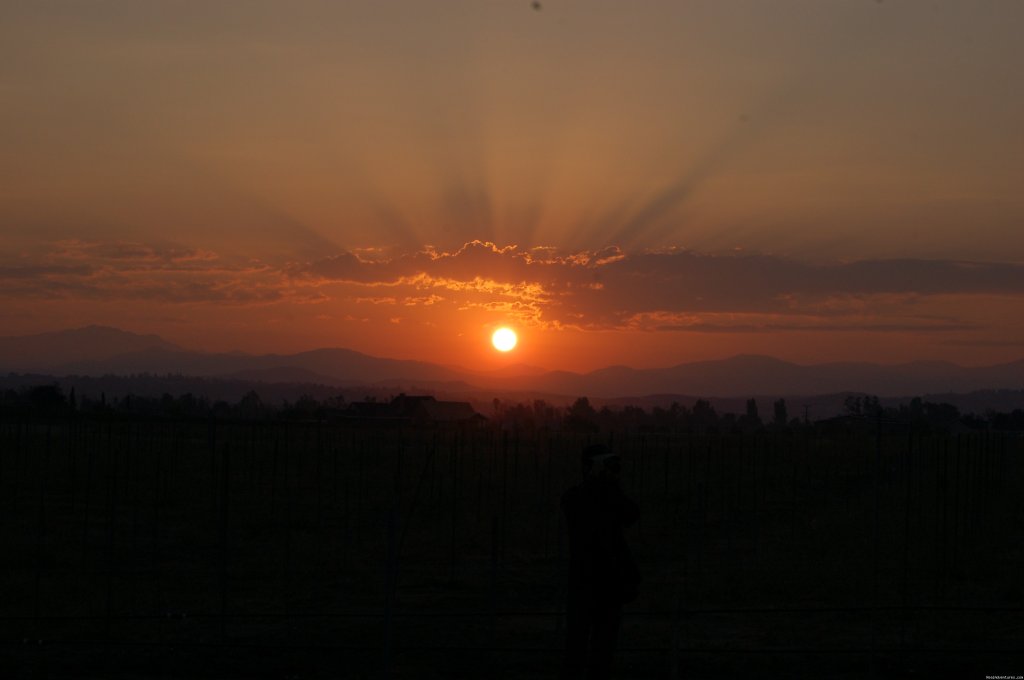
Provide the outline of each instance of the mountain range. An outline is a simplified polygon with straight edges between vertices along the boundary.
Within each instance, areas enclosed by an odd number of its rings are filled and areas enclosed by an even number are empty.
[[[92,376],[144,374],[171,374],[272,383],[315,383],[340,387],[369,386],[460,392],[490,390],[511,393],[575,396],[610,399],[676,394],[727,397],[833,394],[843,392],[862,392],[885,396],[956,393],[998,389],[1024,389],[1024,360],[983,367],[965,367],[946,362],[921,361],[892,365],[857,362],[840,362],[804,365],[760,355],[741,355],[719,360],[683,363],[659,369],[637,369],[625,366],[612,366],[585,373],[554,371],[520,365],[489,372],[417,361],[375,357],[345,348],[326,348],[291,354],[207,353],[185,349],[154,335],[141,335],[109,327],[91,326],[83,328],[25,336],[0,338],[0,372]]]

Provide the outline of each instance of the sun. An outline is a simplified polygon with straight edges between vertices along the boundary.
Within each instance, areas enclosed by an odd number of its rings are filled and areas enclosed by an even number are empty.
[[[517,343],[517,335],[513,330],[507,327],[501,327],[494,331],[491,340],[494,348],[502,352],[507,352],[513,349]]]

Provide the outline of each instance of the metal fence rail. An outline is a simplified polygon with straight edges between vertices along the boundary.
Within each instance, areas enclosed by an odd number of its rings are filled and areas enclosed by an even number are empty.
[[[0,603],[0,645],[12,649],[103,646],[346,650],[371,656],[386,667],[400,654],[417,651],[558,651],[563,615],[566,543],[558,503],[561,493],[578,480],[579,452],[586,442],[610,437],[624,458],[624,485],[642,508],[641,522],[629,538],[646,579],[640,600],[625,611],[622,651],[632,654],[864,654],[908,653],[1018,655],[1021,630],[1008,624],[986,638],[976,617],[1019,615],[1024,609],[1019,580],[1024,557],[1017,538],[1024,515],[1024,442],[1012,433],[926,434],[886,429],[748,434],[508,432],[486,429],[362,429],[324,423],[214,422],[82,419],[0,422],[0,568],[7,596]],[[850,645],[832,644],[837,622],[815,620],[849,615]],[[777,644],[727,644],[737,638],[755,639],[767,628],[778,634]],[[299,626],[305,636],[338,634],[338,641],[301,642],[288,626]],[[710,637],[701,645],[683,644],[682,634],[696,627]],[[459,647],[444,639],[444,622],[471,643]],[[791,643],[821,627],[820,645]],[[177,626],[173,632],[152,627],[163,621]],[[752,620],[774,616],[774,625]]]

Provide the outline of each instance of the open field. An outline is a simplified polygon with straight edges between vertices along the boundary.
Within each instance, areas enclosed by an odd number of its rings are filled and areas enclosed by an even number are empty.
[[[624,487],[641,506],[641,523],[627,535],[644,577],[640,598],[627,607],[618,653],[621,678],[733,677],[750,672],[795,677],[849,677],[1024,672],[1024,544],[1024,440],[1013,434],[921,435],[904,431],[792,432],[749,434],[502,432],[489,429],[375,429],[311,423],[66,419],[0,422],[0,565],[4,595],[0,609],[0,677],[244,677],[555,678],[562,638],[566,545],[558,497],[579,478],[579,454],[586,441],[607,440],[624,455]]]

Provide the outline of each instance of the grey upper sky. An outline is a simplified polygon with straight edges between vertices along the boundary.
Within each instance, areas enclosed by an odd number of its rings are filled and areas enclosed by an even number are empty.
[[[1017,76],[1023,57],[1024,4],[1017,2],[742,1],[648,2],[552,0],[536,12],[528,2],[410,2],[194,2],[6,3],[0,11],[0,180],[0,217],[5,233],[25,237],[139,237],[231,242],[244,236],[246,248],[321,252],[325,246],[454,245],[476,238],[524,246],[745,248],[814,258],[905,255],[1023,258],[1021,181],[1024,177],[1024,91]]]

